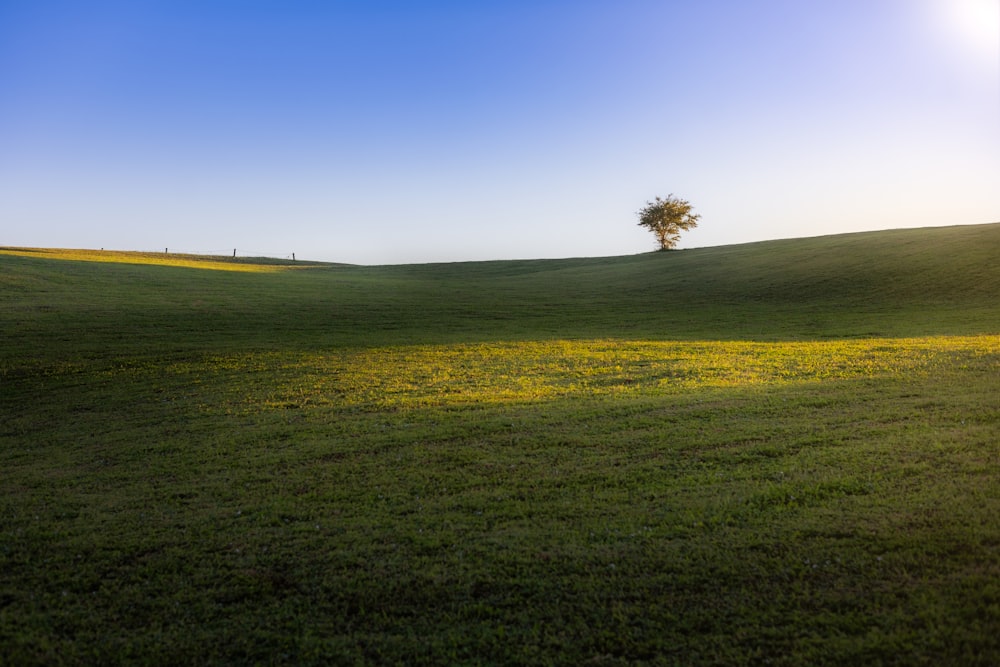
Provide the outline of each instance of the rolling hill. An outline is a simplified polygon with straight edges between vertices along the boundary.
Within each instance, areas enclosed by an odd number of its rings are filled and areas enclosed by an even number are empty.
[[[322,265],[257,273],[218,271],[164,265],[167,257],[147,255],[141,264],[39,259],[0,253],[0,303],[5,310],[7,350],[15,352],[39,335],[54,344],[69,335],[74,347],[112,330],[140,345],[157,340],[162,350],[203,345],[299,346],[360,345],[394,342],[447,342],[571,338],[761,340],[983,333],[1000,331],[996,298],[1000,291],[1000,224],[850,234],[608,258],[511,261],[369,267]],[[200,258],[208,269],[228,258]],[[164,328],[148,326],[162,317],[170,320]]]
[[[1000,560],[1000,224],[849,234],[620,257],[363,267],[334,264],[0,247],[0,664],[657,664],[718,665],[997,664],[1000,660]]]

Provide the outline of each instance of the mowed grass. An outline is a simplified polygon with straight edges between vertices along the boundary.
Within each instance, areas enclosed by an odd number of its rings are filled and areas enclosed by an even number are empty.
[[[1000,659],[1000,293],[1000,224],[845,235],[618,258],[384,267],[316,266],[243,273],[166,265],[160,255],[108,263],[58,251],[0,256],[0,662],[15,664],[171,663],[364,664],[996,664]]]

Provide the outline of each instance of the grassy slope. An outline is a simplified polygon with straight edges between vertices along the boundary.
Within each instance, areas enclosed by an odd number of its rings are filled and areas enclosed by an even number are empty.
[[[0,267],[11,325],[25,327],[51,345],[68,339],[68,355],[90,340],[99,345],[116,330],[127,331],[140,348],[153,340],[164,349],[225,346],[274,348],[525,339],[613,337],[631,339],[804,339],[845,336],[900,336],[996,332],[1000,330],[994,298],[1000,291],[1000,275],[995,250],[1000,244],[1000,224],[855,234],[613,258],[494,262],[382,267],[339,267],[259,274],[194,272],[171,266],[40,262],[8,256]],[[142,326],[162,318],[171,320],[165,329]],[[27,341],[15,327],[7,341]]]
[[[845,235],[616,258],[237,272],[151,264],[102,263],[0,254],[0,510],[0,648],[16,662],[162,661],[391,662],[418,657],[431,662],[676,662],[680,664],[918,662],[993,664],[998,656],[998,494],[999,224]]]

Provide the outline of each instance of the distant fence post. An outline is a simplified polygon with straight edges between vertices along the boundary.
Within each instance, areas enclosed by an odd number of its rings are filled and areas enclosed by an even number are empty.
[[[168,248],[165,248],[165,254],[168,254]]]
[[[295,261],[295,254],[293,251],[292,256],[292,260]]]
[[[236,258],[236,249],[234,249],[233,252],[233,258]]]

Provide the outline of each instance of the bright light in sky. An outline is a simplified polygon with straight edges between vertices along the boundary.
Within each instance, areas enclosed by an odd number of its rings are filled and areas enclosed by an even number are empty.
[[[970,53],[983,59],[991,65],[997,65],[1000,54],[1000,0],[938,0],[940,13],[948,28],[953,32],[957,42]]]
[[[681,248],[884,228],[1000,222],[1000,0],[841,0],[821,3],[786,0],[513,0],[483,2],[371,0],[276,2],[264,0],[3,0],[0,4],[0,245],[76,247],[258,254],[361,263],[381,263],[630,254],[655,249],[654,238],[637,226],[636,211],[655,196],[673,194],[691,201],[702,220],[681,242]]]

